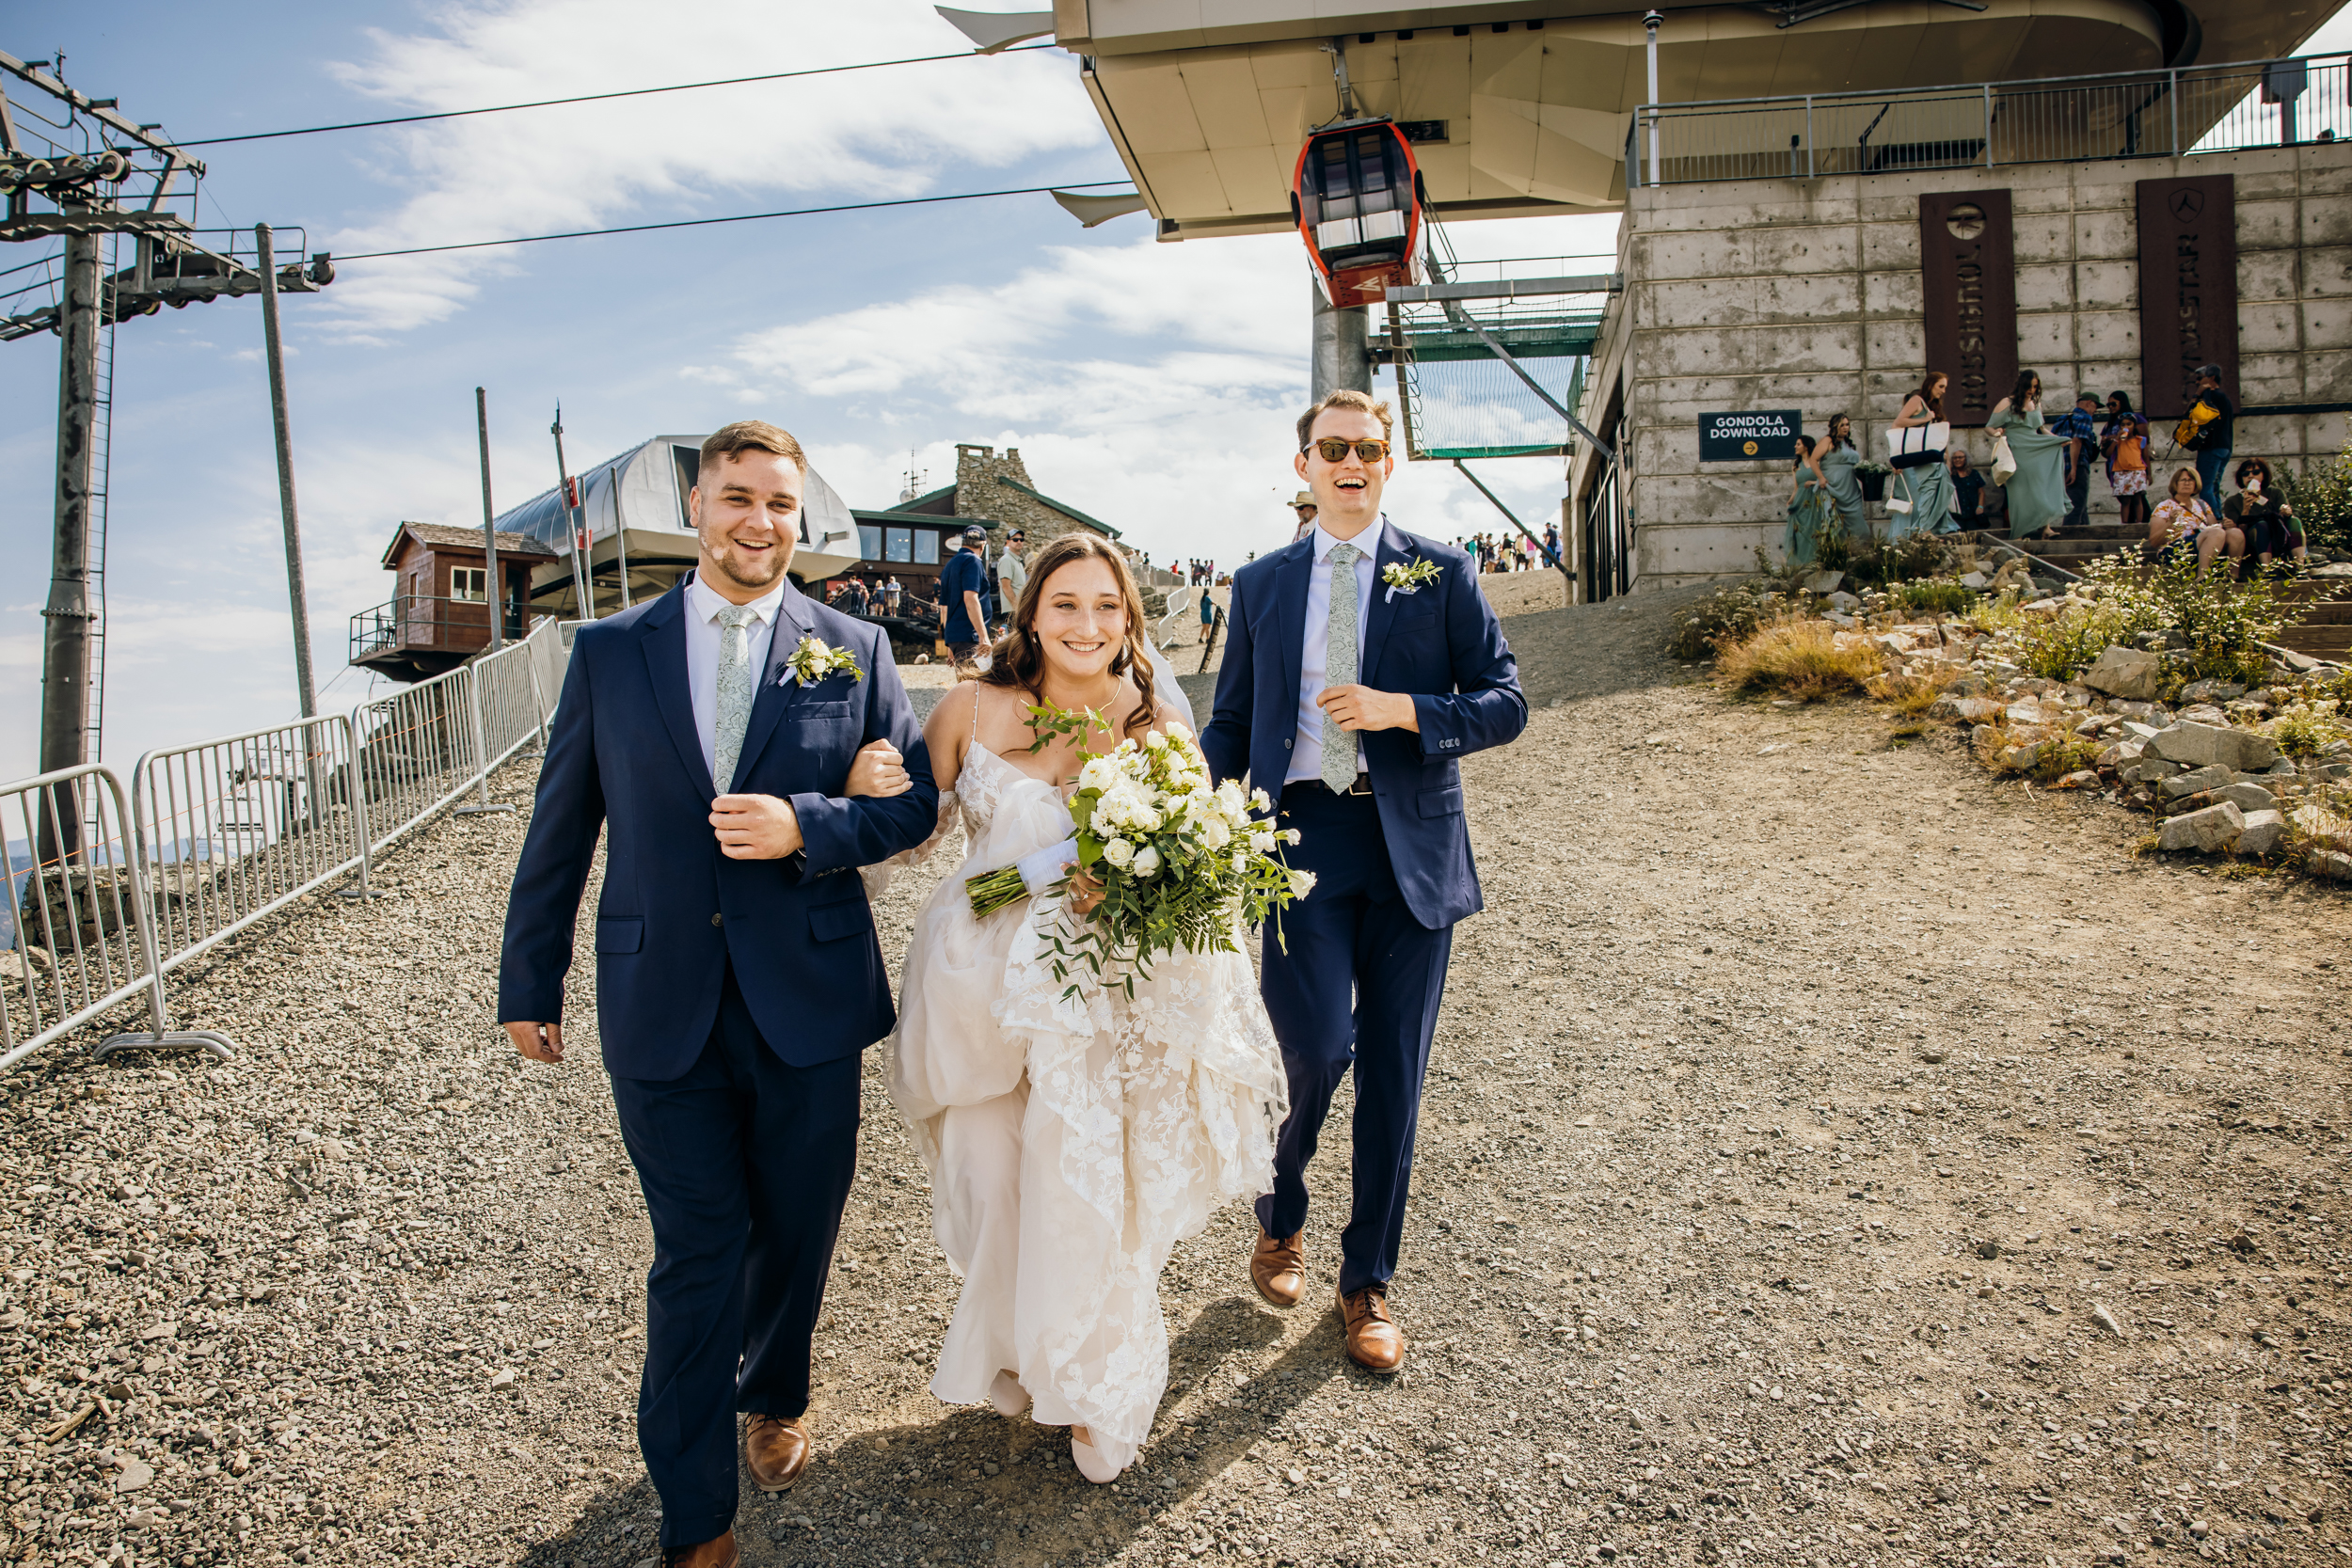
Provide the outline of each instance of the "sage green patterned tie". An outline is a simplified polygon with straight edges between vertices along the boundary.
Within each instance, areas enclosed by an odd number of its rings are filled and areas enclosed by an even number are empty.
[[[1325,685],[1333,687],[1356,684],[1359,677],[1358,599],[1353,563],[1362,553],[1350,544],[1340,544],[1331,550]],[[1334,793],[1343,793],[1355,786],[1359,738],[1356,733],[1343,728],[1327,711],[1323,720],[1321,778]]]
[[[756,688],[751,661],[748,627],[756,620],[752,609],[731,606],[721,612],[722,636],[716,684],[717,704],[714,740],[715,760],[714,784],[723,795],[731,789]]]

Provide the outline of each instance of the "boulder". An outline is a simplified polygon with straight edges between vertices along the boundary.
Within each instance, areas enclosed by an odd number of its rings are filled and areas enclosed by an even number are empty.
[[[2218,852],[2233,848],[2245,826],[2245,816],[2236,805],[2224,802],[2168,820],[2160,832],[2159,848],[2166,851]]]
[[[2284,821],[2279,811],[2267,809],[2246,812],[2241,832],[2235,847],[2238,853],[2249,855],[2266,855],[2277,848],[2284,833]]]
[[[1973,591],[1981,591],[1988,588],[1991,578],[1979,571],[1972,571],[1959,578],[1960,585]]]
[[[2238,805],[2245,812],[2249,814],[2273,810],[2277,804],[2277,798],[2272,792],[2256,784],[2236,781],[2215,791],[2216,800],[2228,800]]]
[[[2180,700],[2185,704],[2223,704],[2244,696],[2247,688],[2242,684],[2208,679],[2192,682],[2183,688]]]
[[[1984,723],[2000,717],[2006,705],[1996,700],[1975,697],[1957,697],[1947,694],[1938,699],[1930,710],[1930,718],[1974,723]]]
[[[2292,813],[2292,820],[2297,831],[2309,838],[2320,849],[2333,851],[2352,851],[2352,822],[2340,813],[2330,811],[2316,802],[2297,806]]]
[[[2155,698],[2161,674],[2161,661],[2157,655],[2110,644],[2080,677],[2082,684],[2120,700],[2141,702]]]
[[[2269,736],[2226,726],[2182,721],[2159,732],[2148,740],[2148,754],[2196,768],[2217,765],[2234,770],[2249,771],[2266,768],[2280,755],[2276,742]]]
[[[2138,760],[2142,751],[2141,743],[2135,741],[2124,741],[2108,746],[2100,752],[2094,760],[2101,768],[2118,769]]]
[[[2227,786],[2233,782],[2230,769],[2217,766],[2210,766],[2166,777],[2157,784],[2160,798],[2169,800]]]
[[[2310,875],[2352,882],[2352,854],[2322,849],[2313,849],[2308,856],[2305,868]]]
[[[2126,782],[2151,784],[2185,771],[2182,765],[2153,757],[2145,756],[2123,767],[2122,772]]]
[[[2080,790],[2094,790],[2102,786],[2099,773],[2092,769],[2080,769],[2069,773],[2057,780],[2051,787],[2058,789]]]

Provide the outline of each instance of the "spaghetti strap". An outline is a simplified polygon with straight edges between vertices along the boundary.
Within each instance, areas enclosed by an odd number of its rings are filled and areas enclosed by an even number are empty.
[[[979,683],[974,682],[974,699],[972,706],[972,720],[969,740],[972,744],[977,742],[977,726],[981,699]]]

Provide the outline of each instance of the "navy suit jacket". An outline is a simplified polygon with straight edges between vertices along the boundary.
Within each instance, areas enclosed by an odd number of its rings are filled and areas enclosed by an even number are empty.
[[[787,1063],[804,1067],[851,1054],[887,1034],[896,1015],[860,868],[921,843],[935,828],[937,797],[925,746],[882,628],[846,617],[787,588],[744,736],[734,790],[789,798],[797,813],[805,849],[784,860],[733,860],[721,853],[708,819],[714,788],[694,721],[688,683],[683,582],[654,601],[579,628],[543,763],[532,821],[511,891],[501,965],[500,1021],[560,1022],[580,897],[601,827],[608,831],[605,875],[595,921],[598,1012],[604,1066],[616,1077],[675,1080],[697,1061],[713,1025],[727,960],[764,1038]],[[914,788],[889,799],[838,797],[856,751],[881,737],[902,752]],[[803,689],[786,668],[790,652],[807,633],[855,656],[863,678],[839,672]]]
[[[1449,926],[1484,908],[1466,828],[1458,758],[1517,738],[1528,715],[1513,656],[1462,550],[1397,529],[1383,517],[1378,526],[1372,600],[1359,638],[1359,683],[1380,691],[1413,694],[1420,730],[1366,731],[1362,736],[1371,783],[1396,879],[1415,920],[1432,930]],[[1217,780],[1245,774],[1279,799],[1296,734],[1308,586],[1314,568],[1312,534],[1237,570],[1232,582],[1228,647],[1216,685],[1212,719],[1200,739]],[[1438,567],[1438,578],[1414,592],[1391,591],[1379,578],[1391,564],[1425,560]]]

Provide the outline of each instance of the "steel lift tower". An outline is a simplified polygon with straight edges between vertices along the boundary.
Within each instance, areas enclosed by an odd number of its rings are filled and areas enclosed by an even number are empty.
[[[44,61],[26,62],[0,51],[0,71],[35,90],[12,103],[0,82],[0,242],[61,242],[58,250],[0,274],[0,277],[40,269],[35,278],[0,296],[0,307],[46,292],[49,302],[0,317],[0,342],[54,331],[61,342],[52,578],[44,616],[40,766],[43,773],[79,766],[97,752],[102,725],[106,499],[115,325],[120,321],[225,295],[316,292],[334,276],[325,254],[278,269],[270,258],[268,230],[255,231],[251,261],[238,259],[233,235],[219,252],[199,244],[194,218],[204,166],[149,125],[128,120],[110,99],[94,99],[64,83]],[[297,624],[302,617],[290,483],[282,486]],[[66,809],[49,815],[69,834],[81,814]],[[42,846],[41,855],[72,854],[79,844]],[[135,248],[131,266],[118,265],[124,239]],[[280,417],[281,480],[290,480]],[[274,365],[276,311],[268,310]]]

